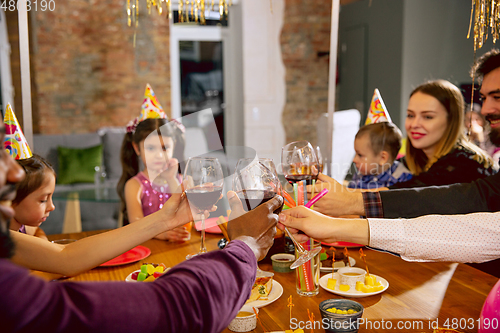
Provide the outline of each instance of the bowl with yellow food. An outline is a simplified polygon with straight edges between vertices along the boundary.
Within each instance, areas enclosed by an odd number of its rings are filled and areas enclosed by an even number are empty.
[[[244,305],[240,310],[235,318],[231,322],[228,327],[230,331],[237,332],[247,332],[251,331],[255,329],[257,324],[257,318],[256,314],[259,310],[250,306]]]
[[[358,332],[359,326],[359,321],[362,316],[364,308],[360,303],[347,299],[328,299],[320,303],[319,308],[322,318],[323,327],[326,332],[341,333],[353,333]]]

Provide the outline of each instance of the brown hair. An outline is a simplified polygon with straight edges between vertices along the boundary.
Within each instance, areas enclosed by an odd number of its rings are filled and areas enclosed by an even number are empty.
[[[32,154],[34,155],[30,158],[16,161],[23,167],[26,174],[25,178],[20,182],[16,185],[17,193],[15,199],[11,202],[14,204],[18,204],[27,197],[27,196],[35,191],[42,186],[45,179],[45,175],[48,170],[50,172],[56,177],[55,171],[49,162],[42,157],[36,154]]]
[[[472,67],[470,73],[471,77],[477,77],[480,82],[481,82],[485,75],[496,69],[500,67],[500,51],[497,49],[493,49],[481,56],[475,63]]]
[[[128,132],[125,134],[121,149],[121,153],[122,175],[117,185],[117,190],[121,203],[121,209],[124,215],[124,219],[127,220],[125,196],[124,191],[125,185],[128,180],[140,172],[140,160],[135,151],[132,143],[139,145],[141,141],[145,140],[147,136],[156,131],[159,136],[164,136],[171,137],[174,142],[174,152],[173,157],[180,159],[184,157],[175,154],[184,154],[175,149],[179,141],[179,146],[184,147],[184,138],[181,132],[176,125],[169,123],[167,119],[146,119],[140,122],[139,122],[134,132]],[[167,124],[169,126],[163,126]]]
[[[355,137],[357,139],[361,137],[366,134],[370,135],[369,136],[371,147],[375,155],[379,154],[382,151],[387,151],[390,155],[389,160],[391,164],[396,158],[401,147],[402,134],[398,127],[395,124],[387,122],[382,122],[378,123],[370,124],[364,126],[360,128]]]
[[[442,104],[448,113],[447,122],[447,127],[443,135],[437,144],[437,148],[431,158],[427,157],[423,150],[413,147],[409,138],[407,140],[406,159],[409,170],[416,175],[428,170],[438,159],[447,154],[459,144],[463,145],[475,152],[479,163],[483,163],[487,166],[491,166],[494,162],[480,148],[471,143],[465,138],[464,131],[464,99],[459,89],[447,80],[437,80],[435,81],[430,81],[421,85],[414,89],[410,96],[411,97],[418,92],[434,97]]]

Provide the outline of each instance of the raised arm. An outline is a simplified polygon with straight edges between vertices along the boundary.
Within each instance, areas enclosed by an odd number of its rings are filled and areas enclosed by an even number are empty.
[[[187,198],[175,193],[167,202],[161,210],[144,218],[140,221],[111,231],[89,237],[67,245],[60,245],[51,243],[39,238],[11,231],[11,235],[16,245],[16,250],[12,261],[18,264],[32,269],[61,274],[68,276],[79,274],[113,258],[167,230],[183,225],[193,220]]]
[[[402,217],[409,218],[431,214],[464,214],[476,212],[493,212],[500,211],[500,173],[486,178],[477,180],[471,183],[463,183],[444,186],[394,190],[379,192],[382,202],[384,218],[395,218]]]
[[[231,208],[237,213],[227,227],[233,241],[223,250],[208,252],[176,266],[152,283],[128,283],[124,282],[104,283],[49,283],[28,274],[22,269],[13,265],[7,260],[0,260],[0,304],[9,304],[0,313],[0,321],[5,331],[38,331],[63,332],[81,331],[104,332],[116,331],[125,332],[221,332],[235,316],[238,311],[248,298],[255,279],[258,258],[265,254],[271,245],[278,217],[271,213],[283,204],[282,197],[276,197],[245,214],[237,216],[242,204],[234,194],[230,198]],[[61,320],[61,318],[71,318],[71,320]]]
[[[500,213],[480,213],[464,215],[430,215],[412,219],[344,219],[332,218],[313,211],[304,207],[297,207],[285,211],[280,214],[281,229],[285,226],[289,227],[299,242],[307,240],[309,236],[322,241],[328,242],[343,241],[359,243],[399,254],[407,261],[439,261],[462,262],[484,262],[500,258],[500,225],[498,221]],[[303,231],[306,235],[296,233],[299,230]]]

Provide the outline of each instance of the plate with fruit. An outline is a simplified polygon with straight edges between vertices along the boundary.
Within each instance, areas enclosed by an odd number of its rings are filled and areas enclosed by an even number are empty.
[[[356,288],[358,290],[341,290],[346,287],[349,288],[349,286],[346,286],[341,289],[338,282],[339,280],[339,273],[335,273],[331,274],[326,274],[320,278],[319,283],[321,287],[327,291],[341,296],[353,298],[358,298],[371,296],[379,294],[385,291],[390,286],[387,280],[377,275],[371,274],[369,275],[375,278],[375,283],[370,283],[366,285],[364,283],[360,283]]]
[[[167,267],[162,263],[160,264],[145,264],[141,265],[141,269],[135,271],[131,273],[126,277],[125,282],[151,282],[168,271],[171,267]]]

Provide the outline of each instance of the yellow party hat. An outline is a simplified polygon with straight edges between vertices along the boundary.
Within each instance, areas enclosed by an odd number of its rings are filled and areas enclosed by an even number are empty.
[[[27,141],[23,133],[16,117],[10,105],[11,104],[7,104],[4,120],[5,125],[6,133],[4,141],[4,148],[11,156],[17,160],[21,160],[31,158],[33,155],[31,151]]]
[[[162,107],[158,101],[156,97],[154,92],[149,84],[147,84],[144,96],[144,101],[143,101],[141,113],[138,120],[139,122],[148,119],[166,119],[168,118]]]
[[[366,125],[374,123],[385,122],[392,122],[392,121],[378,89],[375,89],[370,106],[365,124]]]

